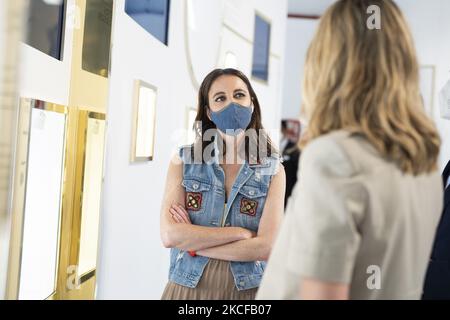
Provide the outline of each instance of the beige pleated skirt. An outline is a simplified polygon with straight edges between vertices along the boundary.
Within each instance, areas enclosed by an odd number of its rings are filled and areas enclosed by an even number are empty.
[[[230,267],[230,262],[221,260],[210,259],[196,288],[191,288],[179,285],[170,281],[167,285],[160,300],[254,300],[258,288],[248,289],[249,290],[238,291],[235,285],[233,276]]]

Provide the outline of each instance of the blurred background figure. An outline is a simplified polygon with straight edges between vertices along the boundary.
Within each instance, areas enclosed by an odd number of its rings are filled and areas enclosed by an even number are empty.
[[[288,120],[281,120],[281,130],[282,138],[280,144],[280,152],[282,153],[283,163],[285,169],[286,175],[286,183],[285,204],[286,208],[288,200],[297,181],[297,177],[298,165],[300,154],[300,150],[297,144],[298,140],[299,132],[293,131],[288,128]]]

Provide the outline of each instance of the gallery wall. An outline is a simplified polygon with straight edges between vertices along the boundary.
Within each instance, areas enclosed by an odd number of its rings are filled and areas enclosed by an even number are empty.
[[[193,0],[189,1],[171,0],[168,43],[168,47],[148,33],[125,13],[125,0],[115,1],[113,27],[107,143],[101,224],[101,231],[97,291],[97,299],[159,299],[167,281],[169,265],[169,250],[162,247],[159,232],[159,217],[165,179],[169,161],[177,145],[186,143],[185,134],[187,108],[196,107],[197,89],[203,77],[215,67],[234,66],[240,69],[250,77],[252,64],[254,20],[255,11],[271,23],[271,41],[269,67],[269,78],[267,82],[251,80],[262,105],[263,124],[270,130],[278,133],[281,116],[282,79],[287,5],[287,1]],[[141,163],[130,163],[133,121],[132,114],[133,82],[139,79],[157,87],[156,130],[154,161]],[[232,60],[227,52],[232,52]]]
[[[435,80],[433,118],[439,130],[442,141],[441,151],[439,159],[440,169],[443,170],[445,166],[450,159],[450,120],[441,118],[439,100],[439,92],[450,78],[450,20],[449,16],[450,8],[450,2],[446,0],[425,0],[415,1],[412,7],[409,0],[396,0],[403,11],[408,21],[413,34],[420,65],[429,65],[434,66],[436,71]]]
[[[306,53],[319,21],[315,19],[304,19],[290,18],[287,20],[286,43],[286,52],[284,64],[285,68],[283,93],[282,116],[283,119],[296,119],[300,116],[301,100],[301,85],[303,73],[304,62],[306,58]],[[301,35],[301,39],[299,39],[299,35]]]

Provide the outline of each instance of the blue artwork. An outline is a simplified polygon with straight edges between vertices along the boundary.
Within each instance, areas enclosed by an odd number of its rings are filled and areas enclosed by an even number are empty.
[[[125,10],[127,14],[149,33],[166,45],[168,44],[168,32],[169,16],[170,0],[126,0]]]
[[[253,77],[264,81],[268,81],[269,64],[270,44],[270,33],[271,27],[269,23],[260,17],[261,16],[256,15],[255,20],[254,46],[253,51],[253,56],[252,75]]]
[[[50,1],[36,0],[30,1],[28,16],[28,21],[26,37],[24,42],[38,50],[58,60],[62,60],[63,27],[64,25],[64,11],[65,6],[63,0]]]

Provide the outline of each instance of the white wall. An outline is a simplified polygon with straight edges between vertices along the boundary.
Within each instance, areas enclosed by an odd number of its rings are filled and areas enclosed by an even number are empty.
[[[252,82],[262,105],[264,123],[268,129],[279,129],[281,90],[287,4],[286,0],[253,0],[249,1],[227,0],[193,0],[191,13],[197,29],[189,31],[185,22],[185,4],[189,1],[171,0],[169,34],[169,47],[165,46],[148,34],[124,12],[124,0],[114,1],[114,9],[109,106],[107,114],[108,125],[100,243],[97,283],[97,299],[159,299],[167,282],[169,263],[169,250],[162,247],[159,232],[159,217],[166,173],[170,158],[177,145],[176,137],[185,126],[185,115],[187,106],[196,107],[197,92],[196,87],[208,71],[223,64],[224,53],[230,50],[236,55],[238,67],[248,76],[251,72],[253,30],[255,10],[271,20],[272,30],[270,65],[270,78],[267,84]],[[158,87],[155,158],[151,163],[129,164],[132,124],[132,85],[137,78]],[[189,72],[189,62],[192,62],[193,72]]]
[[[450,120],[441,119],[439,112],[439,91],[450,78],[450,0],[417,0],[412,4],[412,0],[397,0],[397,1],[410,25],[414,38],[420,65],[434,65],[436,69],[436,86],[434,96],[434,120],[442,137],[442,145],[439,163],[442,170],[450,157]],[[303,72],[303,64],[306,56],[306,52],[318,22],[313,20],[288,19],[286,48],[284,100],[283,105],[283,118],[293,118],[298,117],[299,109],[301,102],[300,85]]]
[[[425,0],[415,1],[412,6],[410,0],[396,0],[403,11],[408,21],[413,34],[420,64],[423,65],[436,65],[436,83],[434,103],[434,119],[441,135],[442,141],[441,153],[439,159],[440,166],[442,171],[450,158],[450,120],[442,119],[439,113],[439,91],[450,78],[450,1],[446,0]]]
[[[284,75],[283,99],[282,118],[285,119],[298,119],[300,115],[301,99],[301,87],[304,63],[305,62],[307,50],[316,30],[319,20],[309,19],[288,18],[287,23],[285,60],[284,67],[285,68]]]

